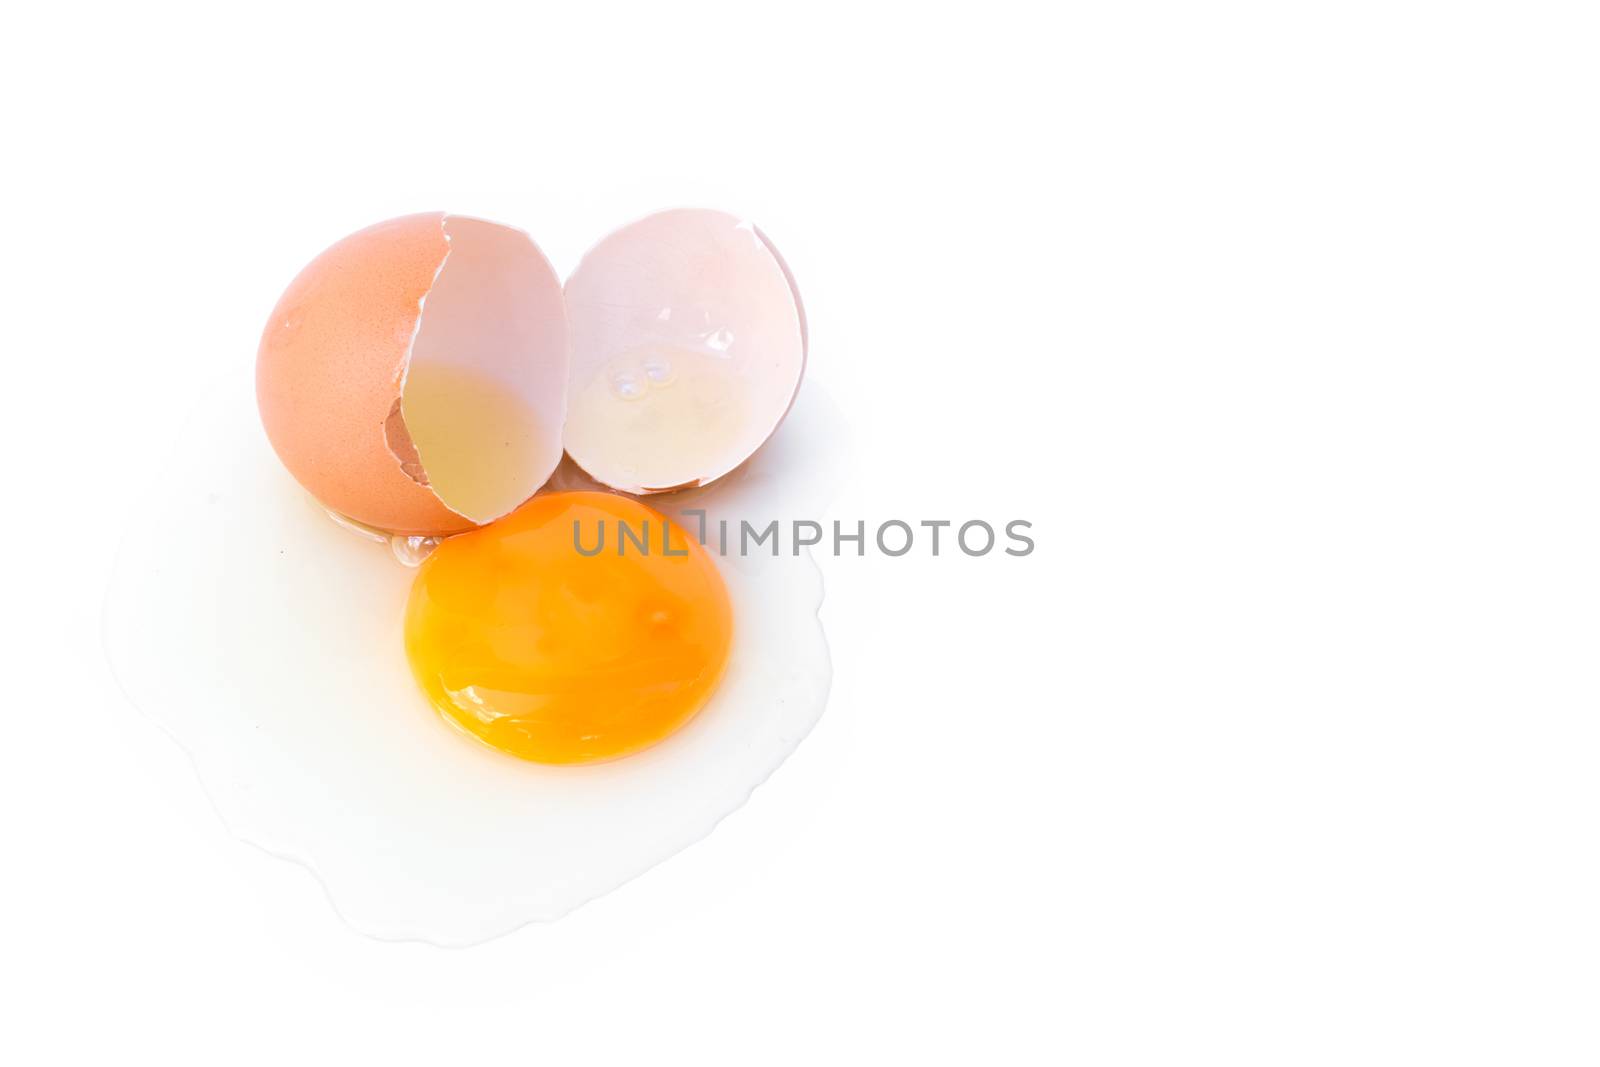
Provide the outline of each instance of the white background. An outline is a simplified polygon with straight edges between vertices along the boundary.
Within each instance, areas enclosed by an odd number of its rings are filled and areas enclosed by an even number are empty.
[[[122,1063],[137,1048],[173,1063],[385,1062],[808,1063],[901,1059],[1104,1064],[1590,1064],[1600,1057],[1600,525],[1596,355],[1600,350],[1600,42],[1583,4],[1434,3],[1017,5],[990,2],[953,8],[754,4],[257,6],[27,6],[0,31],[5,208],[3,279],[6,654],[1,1059]],[[811,314],[813,375],[850,420],[858,466],[832,517],[1032,519],[1039,548],[1030,558],[825,559],[836,683],[827,716],[790,762],[711,838],[566,920],[465,951],[373,942],[345,929],[308,874],[229,838],[176,746],[119,698],[102,660],[97,615],[120,522],[182,413],[219,369],[247,362],[275,296],[309,256],[350,229],[403,212],[443,208],[527,227],[562,271],[613,224],[678,203],[723,207],[755,218],[789,258]]]

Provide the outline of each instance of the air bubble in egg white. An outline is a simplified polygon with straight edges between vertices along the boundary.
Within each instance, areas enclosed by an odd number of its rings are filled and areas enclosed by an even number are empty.
[[[615,374],[611,380],[613,392],[620,398],[626,400],[634,400],[643,395],[644,390],[642,385],[636,377],[629,373]]]
[[[662,385],[669,384],[673,379],[673,371],[672,364],[665,357],[653,357],[646,360],[643,368],[646,376],[654,385]]]

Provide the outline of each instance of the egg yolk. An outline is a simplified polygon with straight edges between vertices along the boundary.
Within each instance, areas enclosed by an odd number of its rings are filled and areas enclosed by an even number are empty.
[[[678,525],[635,499],[602,493],[574,492],[539,495],[494,524],[445,540],[423,564],[414,583],[405,620],[405,648],[414,673],[430,701],[450,721],[497,750],[549,765],[585,763],[621,757],[655,744],[687,723],[709,699],[727,662],[733,630],[728,592],[710,555]]]

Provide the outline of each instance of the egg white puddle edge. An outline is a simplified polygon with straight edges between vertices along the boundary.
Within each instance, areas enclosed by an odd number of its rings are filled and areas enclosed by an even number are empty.
[[[467,946],[561,915],[629,880],[707,834],[781,764],[821,717],[832,672],[820,621],[821,577],[809,554],[720,559],[736,615],[729,672],[707,707],[686,728],[646,753],[593,767],[553,768],[524,763],[469,742],[430,708],[410,677],[401,639],[402,611],[414,572],[397,564],[388,549],[336,527],[282,470],[259,431],[249,390],[238,382],[205,405],[131,523],[107,598],[105,629],[111,664],[127,696],[185,749],[222,820],[238,838],[311,869],[348,925],[375,938]],[[762,454],[730,478],[724,496],[696,500],[715,515],[770,520],[808,495],[816,506],[817,472],[836,468],[841,443],[833,432],[807,433],[805,418],[791,417],[765,463]],[[789,487],[775,469],[787,454],[817,464]],[[822,431],[832,414],[823,403]]]

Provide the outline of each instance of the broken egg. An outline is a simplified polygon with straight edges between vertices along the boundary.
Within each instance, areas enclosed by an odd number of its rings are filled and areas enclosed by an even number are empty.
[[[727,531],[770,530],[816,510],[805,484],[826,474],[843,438],[801,402],[780,439],[762,448],[794,403],[805,361],[805,320],[785,265],[755,227],[717,211],[667,211],[615,232],[585,257],[565,289],[528,235],[487,221],[437,213],[390,220],[343,239],[307,265],[278,302],[257,353],[255,398],[268,440],[248,426],[246,375],[209,401],[153,484],[122,548],[106,607],[106,647],[128,694],[188,748],[222,816],[243,837],[313,869],[350,923],[377,936],[466,944],[569,911],[704,836],[791,752],[823,712],[831,671],[818,613],[822,586],[805,541],[779,553],[776,536],[728,542]],[[629,495],[678,488],[647,505]]]
[[[366,228],[334,244],[303,269],[279,300],[263,333],[256,366],[257,403],[269,440],[286,469],[324,506],[359,523],[401,535],[434,536],[464,531],[506,515],[534,494],[560,462],[569,360],[567,325],[560,281],[539,248],[520,230],[473,218],[436,213],[401,217]]]
[[[574,462],[598,483],[630,493],[644,494],[708,484],[742,464],[771,436],[793,403],[805,365],[806,341],[803,311],[789,272],[771,244],[753,225],[721,211],[681,209],[658,213],[615,231],[590,250],[566,283],[565,292],[573,343],[564,446]]]

